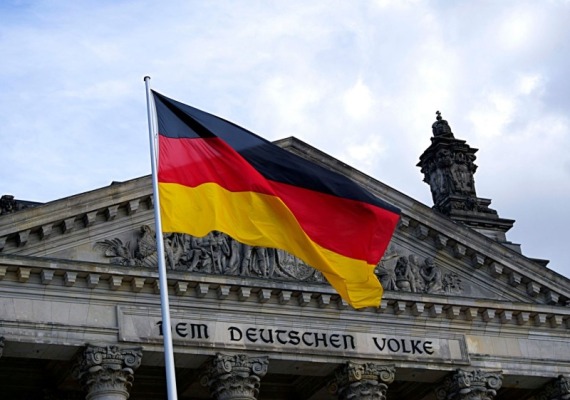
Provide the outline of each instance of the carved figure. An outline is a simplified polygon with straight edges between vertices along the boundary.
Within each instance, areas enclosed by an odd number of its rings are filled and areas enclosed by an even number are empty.
[[[396,285],[400,290],[405,291],[412,292],[416,292],[415,278],[410,267],[408,258],[403,256],[398,259],[396,266],[394,270],[396,281]]]
[[[223,274],[225,270],[226,259],[230,256],[230,249],[229,245],[227,241],[227,236],[219,232],[216,231],[211,234],[209,243],[210,247],[210,253],[212,258],[212,262],[213,268],[215,273],[219,274]]]
[[[271,276],[273,272],[274,250],[262,247],[254,246],[244,245],[244,254],[242,262],[242,271],[244,272],[248,271],[248,275],[267,277]]]
[[[184,253],[185,248],[184,243],[184,234],[174,233],[163,236],[164,240],[165,254],[168,265],[172,270],[176,269]]]
[[[131,254],[130,247],[130,242],[123,244],[122,240],[118,238],[96,242],[95,247],[104,249],[104,255],[111,258],[110,263],[118,265],[133,266],[137,265],[136,261]]]
[[[432,258],[426,258],[423,265],[420,269],[420,274],[423,279],[425,283],[425,291],[428,293],[443,293],[442,276],[441,269],[437,266]]]
[[[241,243],[232,238],[228,236],[229,247],[230,251],[229,257],[226,264],[226,273],[232,275],[240,275],[240,265],[241,247]]]
[[[135,257],[140,260],[144,259],[157,251],[156,240],[154,232],[148,225],[143,225],[141,228],[142,235],[138,242],[138,246],[135,252]]]
[[[420,274],[420,264],[417,256],[411,254],[408,256],[410,271],[414,278],[415,286],[415,292],[424,292],[425,287],[425,283],[423,279]]]

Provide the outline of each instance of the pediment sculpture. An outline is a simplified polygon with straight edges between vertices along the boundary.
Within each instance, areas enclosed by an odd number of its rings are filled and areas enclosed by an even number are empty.
[[[201,238],[179,233],[164,234],[166,266],[172,270],[194,272],[209,274],[267,278],[274,279],[324,283],[325,279],[320,272],[310,267],[294,256],[283,250],[246,245],[221,232],[214,231]],[[375,271],[385,290],[410,292],[444,294],[458,294],[463,292],[461,279],[454,273],[445,271],[431,258],[421,259],[414,254],[403,255],[392,246],[380,262]],[[120,238],[108,239],[96,243],[95,248],[104,251],[103,255],[108,258],[111,264],[133,267],[156,268],[157,260],[155,233],[148,225],[143,225],[135,242],[128,241],[124,242]]]

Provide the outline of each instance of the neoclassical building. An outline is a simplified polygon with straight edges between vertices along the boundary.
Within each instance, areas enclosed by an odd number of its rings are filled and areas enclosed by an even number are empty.
[[[403,210],[400,224],[376,272],[386,291],[379,308],[353,309],[340,299],[319,273],[283,251],[246,246],[217,231],[201,239],[177,233],[164,236],[179,399],[288,399],[523,400],[570,399],[570,280],[547,268],[547,261],[528,258],[506,236],[515,221],[501,217],[490,206],[491,201],[477,196],[474,182],[476,150],[454,135],[448,123],[438,115],[429,147],[420,155],[418,166],[434,197],[431,208],[291,137],[276,144],[346,176]],[[43,204],[26,202],[5,194],[0,202],[0,399],[80,400],[149,400],[166,398],[161,319],[151,181],[147,176]]]

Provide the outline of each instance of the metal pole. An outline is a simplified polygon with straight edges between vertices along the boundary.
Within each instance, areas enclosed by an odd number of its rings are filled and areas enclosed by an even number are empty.
[[[161,302],[161,309],[162,319],[166,375],[168,400],[177,400],[176,379],[175,375],[174,360],[170,315],[168,293],[168,287],[165,263],[165,255],[160,214],[160,201],[158,191],[157,158],[156,145],[157,135],[157,131],[153,115],[157,114],[153,110],[150,88],[150,76],[145,76],[144,80],[146,88],[146,92],[149,132],[153,190],[155,226],[157,248],[159,276],[159,283]]]

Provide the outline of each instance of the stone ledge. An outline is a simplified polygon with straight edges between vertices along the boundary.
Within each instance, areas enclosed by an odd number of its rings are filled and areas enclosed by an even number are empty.
[[[425,319],[442,318],[450,321],[502,326],[524,326],[566,330],[570,328],[570,308],[546,305],[491,301],[476,299],[452,298],[441,296],[410,293],[387,292],[379,308],[358,309],[358,313],[380,313],[398,318]],[[95,263],[75,263],[67,261],[32,259],[15,256],[0,259],[0,280],[14,286],[27,285],[29,289],[42,288],[44,295],[48,288],[60,287],[65,290],[72,288],[87,291],[108,291],[116,294],[127,293],[154,295],[158,294],[158,273],[140,268],[131,268]],[[204,298],[214,301],[227,301],[281,305],[314,309],[343,310],[350,309],[331,288],[320,285],[302,284],[235,277],[191,274],[185,272],[169,271],[169,290],[173,300],[186,297]]]

